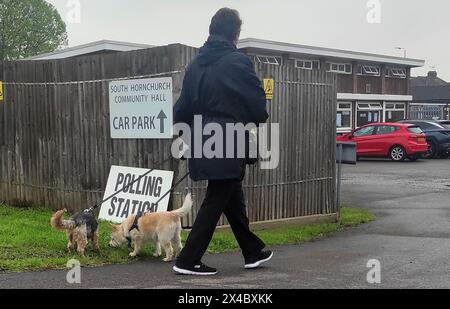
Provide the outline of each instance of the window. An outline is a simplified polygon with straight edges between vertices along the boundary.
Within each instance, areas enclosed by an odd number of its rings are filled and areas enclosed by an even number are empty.
[[[301,69],[305,69],[309,70],[316,69],[320,69],[320,61],[316,60],[304,60],[296,59],[295,62],[295,67]]]
[[[357,127],[359,127],[363,126],[367,124],[381,122],[381,113],[383,108],[381,103],[358,103],[357,106]]]
[[[369,127],[365,127],[358,130],[353,133],[353,136],[358,137],[373,135],[375,127],[376,126],[367,126]]]
[[[368,104],[363,103],[359,103],[358,106],[358,110],[366,109],[370,109],[370,105]]]
[[[337,114],[336,124],[337,128],[343,130],[348,129],[349,131],[352,127],[352,107],[351,103],[338,103]]]
[[[387,71],[387,76],[389,77],[402,78],[406,78],[406,69],[400,68],[389,68]]]
[[[348,63],[327,63],[326,66],[327,71],[332,72],[344,74],[352,74],[352,65]]]
[[[422,134],[424,133],[420,127],[419,127],[414,126],[410,127],[407,129],[410,133],[417,134]]]
[[[338,105],[338,109],[351,109],[351,103],[339,103]]]
[[[389,110],[404,110],[405,108],[405,103],[386,103],[386,109]]]
[[[384,118],[386,122],[394,122],[405,119],[405,115],[406,109],[405,103],[385,103],[385,118]]]
[[[418,126],[424,131],[436,130],[440,130],[444,128],[440,125],[436,123],[432,122],[418,121],[419,122],[409,122],[408,120],[408,123],[414,124]]]
[[[379,126],[378,125],[376,134],[378,135],[382,135],[391,134],[397,131],[398,131],[399,128],[394,126]]]
[[[382,106],[381,103],[358,103],[358,110],[382,110]]]
[[[364,65],[359,65],[358,68],[358,75],[363,75],[376,76],[380,76],[381,74],[380,75],[381,70],[380,67],[376,66]]]
[[[269,64],[276,65],[282,65],[282,59],[281,57],[269,56],[256,56],[256,61],[259,63]]]

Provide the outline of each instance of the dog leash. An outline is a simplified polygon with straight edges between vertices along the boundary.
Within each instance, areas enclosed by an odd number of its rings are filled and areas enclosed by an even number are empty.
[[[97,204],[83,211],[87,213],[91,212],[99,208],[104,203],[108,201],[122,192],[127,190],[131,187],[136,183],[138,182],[155,170],[161,167],[165,163],[171,160],[172,158],[170,157],[162,161],[157,164],[157,167],[151,169],[130,183],[126,186],[125,186],[120,190],[114,193]],[[188,173],[185,177],[187,177]],[[170,189],[173,190],[173,188]]]
[[[114,193],[108,197],[104,199],[99,203],[83,211],[86,213],[89,213],[97,209],[104,203],[108,201],[122,192],[127,190],[133,185],[152,172],[158,168],[162,167],[163,164],[172,159],[171,157],[170,157],[160,162],[155,168],[149,170],[145,173],[130,183],[126,186],[125,186],[120,190]],[[180,184],[191,174],[188,172],[182,177],[162,196],[158,200],[155,204],[157,205]],[[146,214],[146,212],[139,212],[135,217],[133,224],[129,230],[129,233],[136,228],[139,232],[138,221],[142,216]],[[130,236],[126,237],[128,244],[131,249],[132,240]]]
[[[155,204],[156,205],[157,205],[169,194],[181,183],[188,177],[190,173],[189,172],[186,174],[177,181],[163,196],[161,196]],[[132,225],[129,230],[129,232],[130,232],[135,229],[139,230],[138,224],[138,220],[148,212],[139,212],[135,217],[134,221]]]
[[[99,203],[83,211],[86,213],[92,212],[100,207],[104,203],[108,201],[122,192],[127,190],[135,184],[141,180],[155,170],[162,167],[163,164],[171,160],[173,158],[169,157],[164,160],[160,162],[157,166],[149,170],[145,173],[130,183],[126,186],[125,186],[120,190],[114,193],[108,197],[104,199]],[[155,204],[157,205],[180,184],[190,175],[190,171],[182,177],[162,196],[158,200]],[[139,212],[135,217],[133,224],[129,230],[129,233],[136,228],[139,232],[138,224],[138,220],[148,212]],[[128,247],[132,247],[131,246],[132,241],[130,236],[127,236],[126,238],[128,242]]]
[[[169,194],[181,183],[188,177],[190,173],[188,172],[182,177],[159,199],[158,200],[155,204],[157,205]],[[140,231],[138,226],[138,222],[140,218],[146,214],[148,212],[139,212],[135,217],[133,223],[129,229],[128,233],[129,233],[135,229],[138,231]],[[128,247],[131,248],[132,246],[132,240],[130,235],[129,234],[125,237],[128,243]]]

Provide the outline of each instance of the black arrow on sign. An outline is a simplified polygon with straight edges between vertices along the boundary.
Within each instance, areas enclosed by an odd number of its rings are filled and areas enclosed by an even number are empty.
[[[165,119],[167,119],[167,117],[163,110],[162,109],[157,118],[158,119],[160,120],[160,133],[164,133],[165,124],[164,126]]]

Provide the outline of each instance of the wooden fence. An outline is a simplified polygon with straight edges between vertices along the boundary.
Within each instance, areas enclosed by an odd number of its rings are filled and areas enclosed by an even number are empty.
[[[324,71],[302,70],[293,67],[259,64],[255,67],[260,79],[271,78],[275,79],[275,95],[273,100],[268,102],[268,108],[270,116],[269,122],[280,124],[280,164],[278,168],[271,170],[262,170],[257,166],[249,167],[244,184],[247,199],[249,220],[255,222],[327,214],[338,213],[335,201],[335,190],[336,178],[335,167],[336,93],[336,75]],[[206,182],[195,183],[190,180],[187,186],[196,196],[196,205],[200,204],[206,192]],[[226,224],[226,219],[222,218],[220,224]]]
[[[170,155],[170,140],[110,140],[108,84],[112,80],[135,78],[172,76],[174,83],[174,99],[179,96],[186,67],[197,53],[197,49],[178,44],[137,51],[88,56],[63,60],[0,62],[0,79],[4,84],[4,101],[0,103],[0,200],[15,205],[47,207],[55,209],[65,207],[74,212],[101,201],[111,165],[151,168]],[[336,80],[333,74],[322,71],[304,71],[284,66],[258,65],[257,72],[261,78],[274,77],[276,84],[274,100],[269,103],[270,121],[279,123],[281,130],[280,142],[281,148],[280,165],[278,169],[262,171],[254,167],[249,169],[245,183],[251,221],[259,221],[322,214],[336,213],[335,196],[335,146]],[[196,202],[195,209],[184,225],[191,225],[204,193],[205,184],[187,181],[176,191],[174,201],[178,204],[183,193],[192,189]],[[162,168],[175,170],[177,176],[186,170],[185,164],[174,160],[165,164]]]

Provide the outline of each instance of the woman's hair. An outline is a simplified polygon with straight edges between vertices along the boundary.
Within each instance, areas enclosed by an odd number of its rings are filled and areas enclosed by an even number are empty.
[[[213,16],[210,27],[209,31],[211,35],[221,35],[228,39],[228,40],[233,41],[238,38],[241,30],[242,23],[239,12],[236,10],[228,8],[222,8]]]

